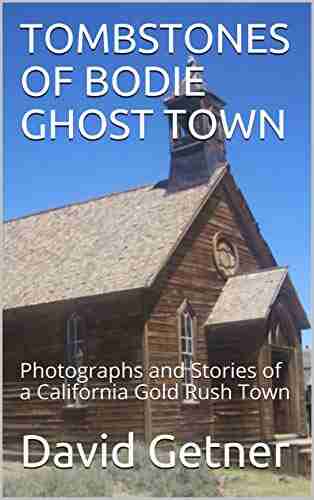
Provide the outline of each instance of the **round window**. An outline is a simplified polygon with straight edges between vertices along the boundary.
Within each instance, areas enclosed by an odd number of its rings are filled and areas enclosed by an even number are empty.
[[[237,249],[233,242],[226,236],[220,232],[214,236],[213,246],[214,252],[214,259],[217,269],[224,278],[227,278],[234,275],[237,271],[239,266],[239,257]]]

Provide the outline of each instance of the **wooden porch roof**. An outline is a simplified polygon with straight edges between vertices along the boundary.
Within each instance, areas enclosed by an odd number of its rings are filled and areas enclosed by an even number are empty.
[[[225,325],[237,324],[241,324],[253,321],[266,321],[273,305],[279,294],[285,284],[290,292],[293,303],[295,312],[300,328],[304,329],[311,328],[306,314],[299,300],[288,274],[288,269],[285,267],[276,267],[256,272],[233,276],[228,279],[216,303],[205,324],[206,326],[217,327]]]

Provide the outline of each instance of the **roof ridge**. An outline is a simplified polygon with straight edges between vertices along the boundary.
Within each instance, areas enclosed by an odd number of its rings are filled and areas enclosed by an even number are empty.
[[[249,271],[236,274],[235,273],[232,277],[231,275],[230,278],[234,278],[239,277],[266,272],[278,270],[286,270],[288,273],[289,269],[288,266],[273,266],[265,268],[254,270],[256,271]]]
[[[135,191],[142,190],[146,188],[152,188],[163,181],[163,180],[156,183],[146,184],[130,188],[123,191],[116,191],[98,196],[92,197],[85,200],[74,202],[67,203],[63,205],[46,209],[40,210],[36,212],[29,214],[24,215],[20,217],[14,217],[10,219],[4,221],[4,224],[8,224],[29,218],[60,210],[71,207],[78,206],[90,203],[95,201],[99,201],[103,199],[112,197],[128,193]]]

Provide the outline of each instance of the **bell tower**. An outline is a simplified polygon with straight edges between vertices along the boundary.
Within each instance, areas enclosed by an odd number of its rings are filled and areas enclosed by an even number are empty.
[[[170,97],[165,100],[165,104],[168,109],[177,110],[186,110],[186,114],[178,115],[178,138],[173,140],[172,117],[169,115],[169,124],[170,146],[171,159],[168,183],[168,191],[172,192],[208,182],[214,170],[226,162],[225,144],[225,140],[220,117],[220,110],[224,107],[225,103],[218,97],[209,90],[206,84],[202,79],[196,69],[195,72],[191,72],[193,77],[197,76],[201,83],[191,83],[191,90],[202,90],[204,95],[199,97],[186,95],[186,83],[184,79],[180,85],[180,95]],[[203,109],[211,111],[215,116],[217,125],[215,133],[209,139],[203,139],[209,132],[212,128],[212,120],[208,115],[200,113],[195,117],[194,124],[194,129],[202,138],[195,138],[190,132],[188,123],[193,112]],[[192,67],[197,66],[194,58],[190,57],[186,65]]]

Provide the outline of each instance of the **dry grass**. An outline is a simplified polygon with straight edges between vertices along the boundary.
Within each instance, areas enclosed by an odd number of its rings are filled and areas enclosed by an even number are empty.
[[[237,497],[264,496],[310,496],[311,483],[308,479],[291,477],[269,471],[249,469],[243,470],[235,469],[215,471],[210,471],[204,466],[197,470],[187,470],[181,467],[171,470],[160,470],[148,464],[144,460],[137,463],[136,467],[131,470],[120,470],[111,466],[105,470],[95,466],[88,470],[76,466],[71,470],[62,470],[46,466],[36,470],[24,470],[21,464],[5,463],[3,469],[4,497],[26,497],[47,496],[53,497],[116,496],[126,495],[135,496],[153,496],[157,497],[186,496],[202,497],[221,496]]]
[[[204,463],[198,470],[186,469],[181,465],[169,470],[159,469],[150,463],[147,457],[147,449],[142,445],[136,445],[134,449],[135,466],[131,469],[120,469],[110,463],[107,468],[103,469],[96,463],[89,469],[76,465],[71,469],[59,469],[53,466],[45,466],[38,469],[24,469],[22,465],[6,464],[4,468],[3,481],[5,497],[74,497],[94,497],[130,495],[135,496],[162,497],[203,496],[209,497],[217,495],[218,481]]]
[[[222,496],[243,497],[254,497],[258,496],[265,497],[274,497],[272,496],[282,497],[289,496],[296,497],[311,496],[311,481],[302,477],[293,477],[268,470],[257,470],[250,468],[245,470],[234,469],[226,470],[220,475],[220,479],[222,491]]]

